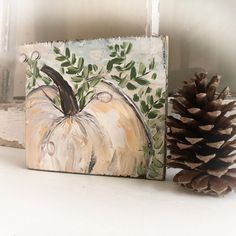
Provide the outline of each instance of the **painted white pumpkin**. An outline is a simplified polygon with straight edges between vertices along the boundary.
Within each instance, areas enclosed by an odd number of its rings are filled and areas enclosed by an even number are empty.
[[[30,92],[27,97],[26,102],[26,148],[27,164],[29,168],[46,170],[109,175],[138,177],[137,168],[141,163],[145,167],[149,163],[142,150],[143,146],[147,146],[150,142],[145,127],[132,104],[129,103],[126,98],[113,87],[107,83],[103,82],[97,85],[96,90],[97,94],[82,111],[78,111],[78,105],[73,94],[72,90],[68,84],[60,75],[50,67],[44,66],[42,70],[52,78],[57,87],[51,86],[42,86]],[[59,94],[62,101],[62,111],[59,110],[52,101]]]

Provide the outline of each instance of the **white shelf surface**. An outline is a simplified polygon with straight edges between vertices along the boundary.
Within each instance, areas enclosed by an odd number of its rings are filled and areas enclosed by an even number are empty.
[[[24,163],[24,150],[0,147],[0,236],[85,236],[89,235],[114,236],[148,236],[155,235],[159,236],[172,235],[176,236],[211,235],[236,235],[234,228],[236,207],[236,194],[232,193],[220,198],[199,195],[183,190],[171,182],[173,172],[167,171],[167,181],[163,182],[136,179],[94,176],[27,170]]]

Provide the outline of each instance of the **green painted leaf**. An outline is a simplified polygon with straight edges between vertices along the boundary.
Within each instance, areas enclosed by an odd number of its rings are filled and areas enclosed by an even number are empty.
[[[132,67],[130,74],[131,80],[136,78],[136,68],[134,67]]]
[[[36,67],[35,70],[35,76],[41,78],[40,72],[38,67]]]
[[[141,88],[138,92],[139,97],[141,98],[143,96],[144,92],[143,88]]]
[[[126,87],[126,86],[129,81],[129,77],[126,75],[121,81],[119,84],[119,86],[123,88]]]
[[[115,45],[115,50],[118,52],[120,48],[118,44]]]
[[[79,102],[80,108],[81,111],[85,106],[85,102],[86,103],[85,97],[82,97]]]
[[[93,69],[92,65],[90,63],[88,66],[88,70],[90,73]]]
[[[84,63],[84,58],[80,57],[78,61],[78,72],[79,72],[83,69]]]
[[[149,65],[149,69],[152,70],[154,69],[155,65],[155,59],[153,58],[150,63]]]
[[[82,75],[84,78],[87,78],[89,74],[89,71],[88,66],[85,66],[83,70]]]
[[[124,70],[130,70],[135,64],[135,62],[134,61],[130,61],[124,68]]]
[[[33,73],[29,70],[26,71],[26,76],[29,78],[31,78],[33,74],[31,74]]]
[[[78,72],[78,68],[71,66],[70,68],[69,66],[66,72],[68,74],[76,74]]]
[[[146,168],[145,168],[142,164],[138,165],[137,170],[138,177],[139,176],[142,177],[140,176],[145,176],[146,172]]]
[[[52,82],[51,79],[50,79],[46,77],[42,77],[42,81],[47,85],[48,85]]]
[[[161,139],[157,139],[159,140],[156,140],[154,144],[154,148],[157,149],[161,148],[161,147],[163,144],[163,140]]]
[[[148,146],[143,146],[143,150],[145,157],[151,158],[150,157],[156,154],[155,153],[155,152],[153,148]]]
[[[157,74],[155,73],[153,73],[151,78],[155,80],[157,78]]]
[[[83,77],[81,76],[75,76],[70,79],[74,82],[79,82],[83,81]]]
[[[152,88],[148,87],[146,90],[145,94],[147,94],[151,92],[152,90]]]
[[[163,107],[164,105],[161,103],[156,103],[158,104],[154,104],[153,107],[157,109],[159,109]]]
[[[78,90],[77,93],[77,97],[78,95],[79,100],[83,97],[84,91],[84,89],[82,85]]]
[[[66,57],[64,56],[60,56],[56,57],[56,60],[61,61],[67,60],[66,59]]]
[[[148,126],[153,129],[156,128],[157,124],[156,125],[156,120],[154,119],[155,120],[149,119],[148,122]]]
[[[158,177],[158,172],[156,170],[152,169],[149,171],[149,176],[150,178],[154,178]]]
[[[70,55],[70,51],[68,47],[66,47],[65,51],[66,57],[68,57],[69,59]]]
[[[95,87],[101,80],[101,78],[99,77],[94,78],[90,83],[90,86],[93,87]]]
[[[117,65],[121,64],[124,60],[123,58],[115,58],[113,59],[109,61],[108,60],[107,69],[109,71],[111,71],[113,67],[113,65]]]
[[[146,65],[145,67],[144,63],[141,62],[139,65],[139,74],[144,75],[146,71]]]
[[[53,100],[53,101],[56,106],[57,107],[61,107],[61,100],[59,96],[56,96]]]
[[[149,148],[148,146],[143,146],[143,151],[146,155],[149,151],[148,152]]]
[[[151,105],[152,106],[154,102],[153,96],[152,95],[148,95],[147,98],[147,103]]]
[[[84,91],[88,92],[89,88],[90,87],[88,82],[86,82],[88,81],[84,82],[82,86],[83,86]]]
[[[114,57],[118,54],[116,52],[112,52],[109,56],[112,57]]]
[[[70,66],[70,62],[66,61],[67,62],[63,62],[61,65],[62,67],[66,67]]]
[[[159,109],[163,107],[164,105],[161,103],[156,103],[158,104],[154,104],[153,107],[157,109]]]
[[[96,72],[98,70],[98,66],[94,64],[93,66],[93,70]]]
[[[76,56],[73,52],[72,57],[71,63],[74,64],[76,63]]]
[[[153,140],[156,141],[160,139],[161,137],[159,133],[157,131],[153,137]]]
[[[128,43],[127,42],[123,42],[122,47],[124,50],[128,45]]]
[[[31,82],[27,83],[27,89],[31,89],[31,84],[29,83]]]
[[[158,154],[159,153],[160,154],[165,154],[165,146],[163,145],[159,150]],[[164,164],[162,163],[161,163],[162,165]]]
[[[137,89],[137,87],[131,83],[129,81],[126,86],[128,89],[129,90],[133,90]]]
[[[78,83],[75,83],[74,86],[74,91],[77,91],[78,89]]]
[[[156,96],[159,97],[161,97],[162,92],[162,88],[158,88],[156,92]]]
[[[139,100],[139,96],[136,94],[133,95],[133,100],[136,102],[140,101]]]
[[[64,74],[65,70],[64,72],[64,67],[61,67],[60,70],[61,74]]]
[[[53,51],[54,49],[54,53],[59,54],[60,53],[60,49],[54,46],[54,47]]]
[[[155,109],[154,111],[150,111],[148,114],[148,118],[151,119],[155,119],[158,115],[158,113]]]
[[[127,49],[126,50],[126,54],[127,54],[131,51],[132,47],[132,43],[129,43]]]
[[[36,84],[36,78],[33,78],[32,81],[32,86],[34,87]]]
[[[113,67],[113,63],[112,60],[110,60],[107,65],[107,71],[110,72],[111,71]]]
[[[34,62],[35,61],[33,61],[29,58],[28,57],[27,64],[31,67],[32,67]]]
[[[111,75],[111,78],[116,81],[119,82],[123,81],[122,80],[120,77],[113,75]]]
[[[120,66],[116,66],[116,68],[115,66],[116,70],[120,71],[120,72],[125,70]]]
[[[138,84],[143,85],[147,85],[151,83],[147,80],[142,78],[135,78],[135,80]]]
[[[156,170],[157,172],[157,168],[158,169],[163,167],[163,163],[156,158],[154,157],[151,164],[151,168]]]
[[[158,118],[160,121],[164,121],[166,118],[165,114],[163,114],[158,117]]]
[[[87,92],[85,96],[86,98],[90,96],[95,93],[94,90],[90,90],[92,91]]]
[[[165,100],[166,96],[166,91],[165,91],[163,92],[162,93],[162,98],[164,98]]]
[[[113,48],[113,46],[111,45],[106,46],[108,47],[108,49],[112,50]]]
[[[122,50],[120,53],[121,57],[125,57],[125,51]]]
[[[149,108],[145,101],[142,100],[140,104],[141,106],[141,112],[143,113],[147,113],[149,110]]]
[[[164,104],[166,100],[165,98],[160,98],[159,102],[160,100],[160,103]]]
[[[111,60],[113,64],[120,64],[125,60],[122,58],[115,58]]]

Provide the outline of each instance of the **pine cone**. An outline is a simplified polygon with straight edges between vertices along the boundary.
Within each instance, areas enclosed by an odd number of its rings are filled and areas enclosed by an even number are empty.
[[[236,168],[231,168],[236,161],[236,140],[235,136],[236,132],[236,126],[233,121],[236,117],[236,114],[229,114],[236,106],[236,101],[226,101],[225,99],[229,94],[229,87],[225,88],[220,94],[216,90],[219,85],[220,80],[220,76],[214,76],[207,84],[207,74],[203,73],[196,73],[194,78],[189,81],[185,81],[183,86],[175,96],[172,101],[173,105],[174,114],[168,117],[167,124],[169,128],[168,135],[168,146],[171,154],[167,157],[167,165],[171,167],[184,169],[174,177],[174,181],[182,186],[194,191],[208,194],[217,195],[225,194],[233,189],[236,185]]]

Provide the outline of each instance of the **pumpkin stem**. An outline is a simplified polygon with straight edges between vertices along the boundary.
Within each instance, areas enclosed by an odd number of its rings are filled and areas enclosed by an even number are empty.
[[[64,80],[62,76],[57,71],[50,67],[46,65],[44,65],[41,69],[42,73],[43,72],[51,78],[56,85],[59,91],[60,98],[61,102],[61,106],[64,114],[66,116],[71,116],[75,115],[78,111],[79,110],[77,101],[72,89],[66,80]]]

